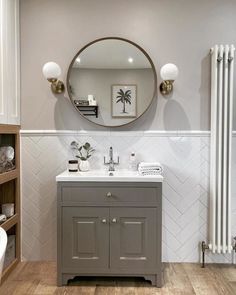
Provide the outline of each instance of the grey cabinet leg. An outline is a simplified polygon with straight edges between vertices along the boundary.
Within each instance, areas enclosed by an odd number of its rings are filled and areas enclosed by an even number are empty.
[[[59,274],[57,276],[57,286],[60,287],[62,286],[62,276],[63,275]]]
[[[161,288],[162,287],[164,282],[163,281],[163,274],[161,273],[162,274],[157,274],[156,277],[156,287]]]
[[[148,275],[144,276],[145,280],[150,281],[153,286],[157,285],[156,284],[156,275]]]
[[[156,274],[158,275],[150,275],[144,276],[145,280],[150,281],[152,285],[153,286],[157,286],[155,287],[161,288],[163,286],[163,282],[162,275]]]
[[[62,274],[62,285],[65,286],[68,284],[68,280],[72,280],[73,279],[78,275],[74,274]]]

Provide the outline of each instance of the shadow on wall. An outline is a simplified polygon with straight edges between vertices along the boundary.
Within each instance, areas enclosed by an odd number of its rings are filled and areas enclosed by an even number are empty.
[[[211,107],[210,98],[210,74],[211,72],[210,57],[208,53],[202,60],[201,65],[201,83],[199,88],[200,100],[200,127],[202,131],[207,125],[208,127],[206,128],[210,130],[210,105]],[[209,114],[209,116],[203,115],[204,114]]]
[[[200,100],[200,125],[203,130],[204,126],[208,126],[207,130],[208,129],[211,130],[210,122],[211,120],[211,96],[210,98],[211,92],[210,90],[211,86],[211,57],[209,53],[202,59],[201,66],[201,83],[199,88]],[[207,194],[207,208],[211,207],[210,206],[209,185],[208,179],[207,177],[206,184],[206,188],[208,189],[204,190],[201,186],[200,190],[201,188],[200,194],[203,195],[204,193]],[[210,166],[206,167],[208,168],[202,167],[201,168],[201,174],[204,175],[210,175]],[[207,237],[209,236],[211,223],[210,214],[207,214],[208,225],[206,229],[207,233]],[[209,114],[209,116],[205,117],[202,115],[204,110],[204,115],[205,113]],[[203,142],[206,140],[203,138],[201,139],[202,143],[202,147],[205,143]],[[209,160],[210,158],[210,154],[208,154]],[[209,110],[206,113],[205,109]],[[204,169],[208,169],[205,172]],[[210,145],[209,143],[209,147],[210,149]]]
[[[191,130],[190,122],[189,121],[184,109],[182,107],[176,100],[170,99],[168,99],[166,104],[165,104],[163,117],[165,130]],[[177,122],[178,120],[178,124],[176,124]],[[175,114],[174,116],[172,115]]]
[[[189,121],[184,109],[182,108],[181,104],[176,101],[177,100],[169,99],[165,105],[164,110],[163,118],[165,130],[171,130],[169,131],[177,130],[175,131],[182,130],[191,130],[190,122]],[[187,137],[186,136],[182,137],[169,137],[168,139],[169,143],[172,148],[172,149],[178,156],[181,154],[185,159],[191,152],[191,137]],[[184,153],[180,153],[180,148],[184,151]],[[175,114],[174,116],[172,115]]]

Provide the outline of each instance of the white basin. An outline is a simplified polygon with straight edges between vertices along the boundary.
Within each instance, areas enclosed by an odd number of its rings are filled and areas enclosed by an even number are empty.
[[[75,182],[79,181],[84,182],[82,181],[99,182],[105,181],[116,182],[163,182],[163,176],[159,175],[151,176],[142,176],[136,171],[120,170],[112,172],[101,170],[96,170],[85,172],[70,172],[67,170],[57,176],[56,177],[56,181],[59,182],[71,181]]]

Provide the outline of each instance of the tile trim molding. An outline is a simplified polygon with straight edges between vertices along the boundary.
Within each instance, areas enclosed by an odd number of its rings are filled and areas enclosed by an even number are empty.
[[[196,130],[178,131],[153,130],[145,131],[96,131],[74,130],[30,130],[22,129],[20,132],[22,136],[44,136],[42,135],[51,136],[55,136],[74,135],[85,136],[89,135],[100,136],[106,135],[105,136],[109,135],[114,136],[149,136],[165,136],[163,137],[175,136],[179,137],[186,136],[210,136],[210,131],[200,131]],[[236,131],[235,134],[236,136]]]
[[[173,131],[160,130],[138,131],[101,131],[69,130],[31,130],[23,129],[19,132],[23,136],[64,136],[69,135],[86,136],[90,135],[91,136],[132,136],[137,137],[141,136],[150,137],[209,137],[210,135],[210,131],[192,130],[185,130]],[[233,135],[235,138],[236,134],[236,131],[233,131]]]

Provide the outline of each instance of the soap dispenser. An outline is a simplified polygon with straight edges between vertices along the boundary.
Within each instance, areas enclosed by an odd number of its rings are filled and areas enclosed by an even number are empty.
[[[134,152],[132,152],[129,159],[129,170],[133,171],[137,171],[137,164],[136,157]]]

